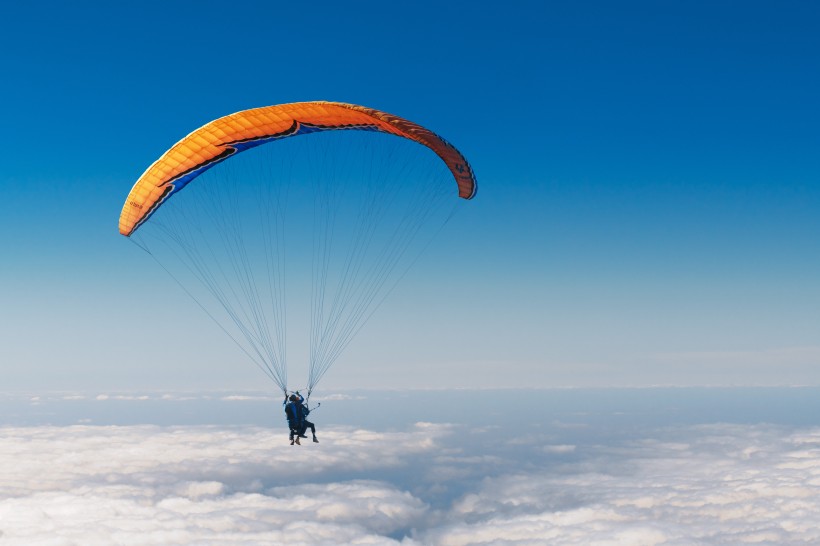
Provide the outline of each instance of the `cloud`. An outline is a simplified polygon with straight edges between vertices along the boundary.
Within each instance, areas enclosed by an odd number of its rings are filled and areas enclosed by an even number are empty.
[[[206,398],[208,397],[203,397],[196,395],[182,395],[174,393],[164,393],[160,398],[167,401],[188,401],[197,400],[201,398]]]
[[[240,395],[228,395],[220,398],[221,400],[226,401],[271,401],[275,398],[268,396],[241,395]]]
[[[545,445],[541,448],[544,453],[553,454],[560,454],[571,453],[576,450],[576,446],[572,445],[560,444],[562,445]]]
[[[771,544],[820,543],[820,530],[815,523],[820,517],[820,430],[792,433],[774,426],[714,425],[677,429],[675,442],[664,439],[647,439],[619,449],[602,448],[593,461],[586,461],[575,468],[562,467],[560,474],[547,469],[486,479],[478,490],[466,495],[454,503],[445,526],[427,531],[428,542],[448,546],[475,544],[643,544]]]
[[[231,429],[212,427],[95,427],[91,426],[3,428],[0,448],[0,524],[4,545],[37,543],[72,544],[198,544],[204,543],[259,544],[396,544],[389,536],[418,525],[428,508],[424,502],[407,491],[380,480],[354,479],[322,483],[310,481],[329,469],[338,472],[366,468],[372,471],[402,464],[403,460],[434,450],[435,427],[426,424],[401,433],[379,433],[349,429],[328,430],[322,435],[323,443],[299,447],[286,444],[284,432],[251,427]],[[369,448],[377,444],[382,447],[372,453]]]
[[[346,394],[337,393],[321,397],[323,401],[337,401],[360,400],[365,400],[366,398],[365,396],[357,395],[350,395]]]
[[[647,429],[638,437],[607,444],[561,441],[574,432],[556,426],[538,430],[515,442],[498,442],[498,431],[419,422],[402,431],[377,431],[346,427],[320,428],[320,444],[288,446],[285,430],[246,426],[69,426],[7,427],[0,429],[0,528],[3,544],[383,544],[460,546],[469,544],[518,545],[596,545],[773,544],[820,543],[820,429],[724,424]]]

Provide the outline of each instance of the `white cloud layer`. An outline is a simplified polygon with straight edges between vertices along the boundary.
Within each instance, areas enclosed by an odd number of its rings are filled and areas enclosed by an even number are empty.
[[[718,425],[657,430],[653,437],[617,446],[578,446],[555,442],[545,433],[502,449],[488,443],[482,450],[457,444],[464,428],[420,423],[404,432],[380,432],[338,428],[319,431],[322,443],[291,447],[284,441],[285,431],[251,427],[172,427],[138,426],[5,427],[0,430],[0,544],[7,545],[325,544],[544,545],[818,544],[820,538],[820,429],[791,429],[767,425]],[[513,460],[524,449],[530,458]],[[440,496],[447,487],[454,495]]]
[[[426,511],[426,504],[411,494],[383,481],[357,479],[330,483],[310,483],[310,479],[328,470],[353,472],[389,468],[433,449],[435,439],[444,429],[421,424],[406,433],[378,434],[367,431],[339,430],[323,433],[321,444],[293,448],[283,441],[286,432],[251,428],[226,429],[213,427],[163,428],[151,426],[111,427],[92,426],[4,428],[0,433],[0,541],[4,544],[269,544],[380,544],[395,543],[387,535],[413,526]],[[274,486],[296,479],[299,486]],[[381,449],[369,449],[378,441]]]
[[[520,473],[487,479],[478,490],[461,498],[453,507],[449,524],[428,533],[430,543],[451,546],[472,544],[639,545],[742,544],[820,544],[820,494],[820,429],[788,434],[778,427],[714,425],[681,429],[679,441],[646,440],[618,450],[602,448],[595,458],[560,472]]]

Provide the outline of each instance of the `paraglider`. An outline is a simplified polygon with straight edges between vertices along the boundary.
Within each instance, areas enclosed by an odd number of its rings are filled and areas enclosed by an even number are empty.
[[[476,178],[466,158],[446,140],[418,124],[375,109],[345,103],[317,101],[263,107],[239,112],[208,122],[172,146],[143,173],[129,193],[119,219],[119,231],[151,255],[288,398],[287,338],[300,336],[302,328],[288,330],[287,298],[302,299],[309,315],[295,318],[309,325],[307,398],[333,363],[455,211],[454,201],[466,202],[476,196]],[[296,274],[291,269],[298,258],[307,264]]]
[[[300,438],[307,438],[306,433],[309,428],[312,433],[312,439],[314,443],[318,443],[315,425],[306,419],[311,411],[306,403],[304,397],[297,391],[285,398],[283,403],[288,424],[290,431],[289,435],[290,445],[294,445],[294,441],[297,445],[301,445]]]

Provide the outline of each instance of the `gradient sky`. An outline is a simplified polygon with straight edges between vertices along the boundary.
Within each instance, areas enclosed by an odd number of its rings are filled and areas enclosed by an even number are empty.
[[[241,8],[206,1],[165,3],[41,2],[8,4],[0,21],[0,99],[5,130],[0,132],[0,364],[6,389],[258,387],[265,379],[156,266],[117,233],[117,219],[126,194],[142,171],[176,140],[211,119],[246,108],[302,100],[336,100],[372,106],[417,121],[452,140],[472,162],[481,191],[335,365],[322,387],[410,387],[726,385],[820,384],[820,217],[820,107],[819,7],[810,2],[508,2],[499,10],[477,10],[472,3],[243,3]]]

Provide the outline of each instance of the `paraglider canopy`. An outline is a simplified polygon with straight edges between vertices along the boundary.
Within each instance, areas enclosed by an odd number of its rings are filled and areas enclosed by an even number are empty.
[[[415,141],[433,150],[445,163],[452,173],[458,185],[459,197],[472,200],[477,190],[475,176],[465,158],[456,148],[434,133],[405,119],[370,108],[338,102],[315,101],[279,105],[246,110],[217,119],[199,128],[177,143],[148,168],[131,190],[121,213],[119,227],[121,235],[129,236],[168,198],[206,170],[236,153],[271,141],[307,133],[332,130],[369,130],[389,133]]]

